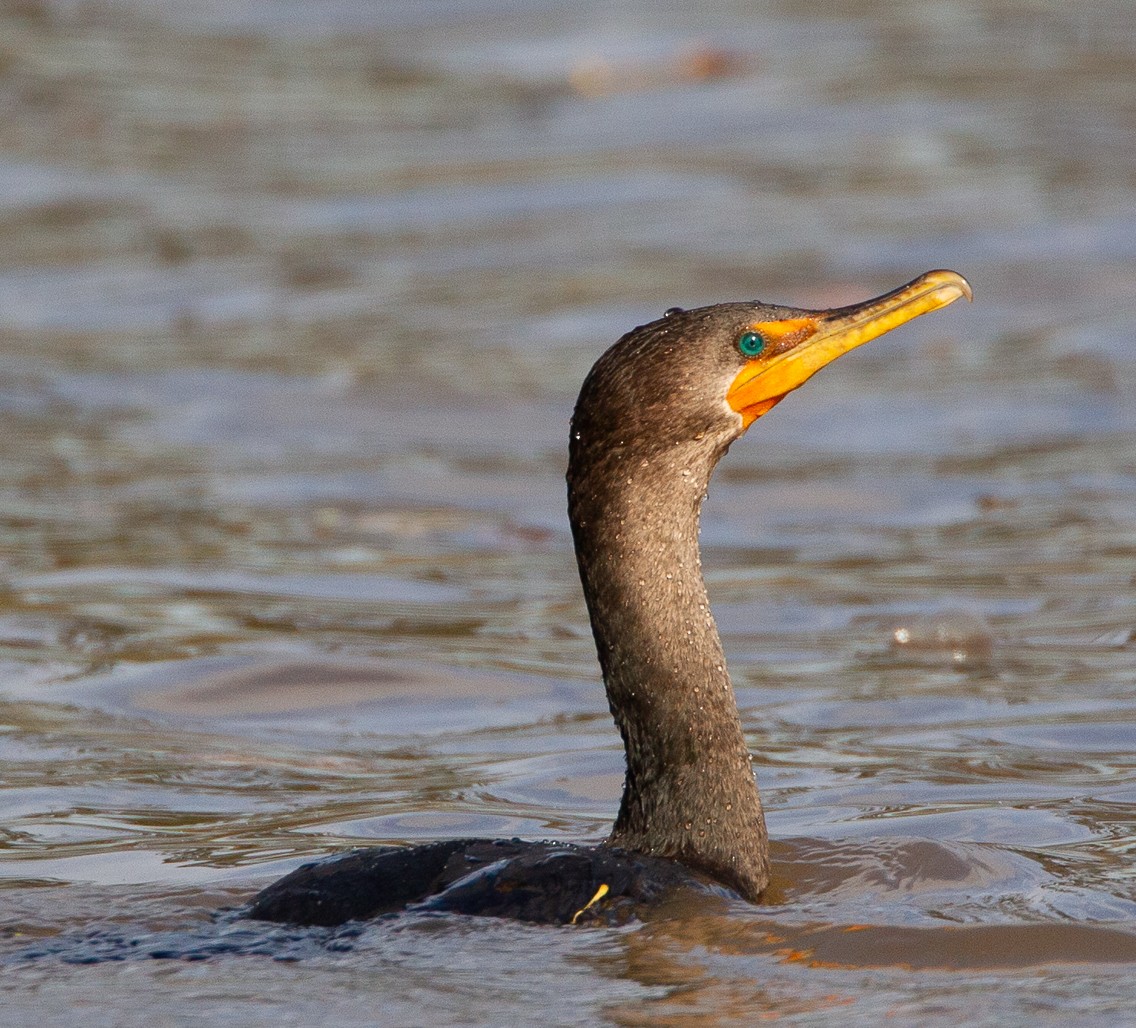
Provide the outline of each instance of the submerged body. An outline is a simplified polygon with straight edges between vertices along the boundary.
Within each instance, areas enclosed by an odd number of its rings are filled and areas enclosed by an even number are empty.
[[[319,863],[305,865],[259,893],[247,915],[260,920],[327,926],[413,909],[502,917],[536,923],[564,924],[624,922],[679,888],[712,888],[711,882],[693,874],[679,862],[626,852],[610,846],[586,847],[560,843],[513,840],[459,839],[406,848],[368,848]]]
[[[571,423],[567,503],[581,578],[611,711],[624,742],[627,770],[620,809],[610,839],[594,847],[516,841],[456,840],[411,848],[364,850],[298,869],[257,895],[248,915],[263,920],[331,925],[415,906],[549,923],[625,917],[680,887],[725,888],[751,902],[759,899],[769,880],[768,843],[763,813],[728,671],[703,580],[698,542],[700,509],[714,468],[730,446],[757,419],[834,358],[927,311],[971,295],[968,283],[954,272],[935,271],[869,302],[824,312],[751,303],[722,304],[668,314],[627,334],[601,357],[585,380]]]

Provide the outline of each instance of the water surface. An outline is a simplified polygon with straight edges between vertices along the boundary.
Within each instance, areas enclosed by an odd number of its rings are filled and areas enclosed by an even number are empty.
[[[813,5],[574,5],[472,0],[438,5],[84,3],[12,3],[0,12],[0,250],[0,758],[0,940],[10,1016],[50,1024],[528,1023],[812,1023],[1116,1023],[1134,1004],[1136,723],[1135,111],[1136,41],[1126,4]],[[705,564],[775,842],[776,883],[767,904],[678,904],[637,928],[569,931],[423,915],[324,935],[261,929],[263,956],[73,963],[251,929],[211,919],[289,867],[351,845],[479,834],[594,841],[603,838],[619,797],[623,760],[599,681],[563,508],[567,418],[583,373],[615,337],[671,306],[753,298],[804,306],[847,304],[935,267],[955,267],[975,284],[976,301],[920,321],[843,360],[757,425],[721,466],[704,514]]]

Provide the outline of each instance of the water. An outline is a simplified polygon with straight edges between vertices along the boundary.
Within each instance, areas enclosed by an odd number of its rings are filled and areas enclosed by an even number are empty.
[[[486,0],[430,5],[27,3],[0,12],[0,611],[1,939],[7,1020],[54,1024],[338,1024],[831,1022],[1117,1024],[1132,1008],[1136,770],[1136,436],[1133,279],[1136,36],[1126,4],[799,5],[556,5]],[[671,306],[750,298],[816,307],[875,295],[935,266],[964,272],[977,295],[848,356],[758,424],[719,469],[704,517],[705,566],[775,839],[775,884],[768,904],[678,907],[632,929],[566,931],[423,915],[334,935],[263,930],[262,956],[72,963],[130,949],[144,954],[251,930],[212,918],[299,861],[350,845],[475,835],[602,839],[618,801],[622,760],[598,678],[562,506],[567,417],[583,373],[614,337]]]

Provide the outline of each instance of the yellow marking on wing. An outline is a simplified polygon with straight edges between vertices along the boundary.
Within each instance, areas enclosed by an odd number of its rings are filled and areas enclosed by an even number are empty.
[[[572,916],[570,924],[577,924],[579,918],[590,908],[605,897],[610,890],[608,884],[604,883],[598,887],[596,892],[590,900],[579,910]]]

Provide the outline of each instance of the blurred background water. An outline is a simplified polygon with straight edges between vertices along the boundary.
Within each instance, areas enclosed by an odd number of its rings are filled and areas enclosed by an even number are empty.
[[[9,1023],[164,1024],[751,1023],[756,1020],[1118,1024],[1136,1001],[1127,963],[1136,957],[1136,567],[1136,32],[1128,3],[1033,0],[716,4],[438,0],[422,3],[0,1],[0,756],[0,936]],[[706,568],[774,836],[777,882],[767,905],[674,911],[637,928],[572,932],[440,917],[374,924],[346,939],[299,934],[255,957],[81,964],[117,938],[147,951],[301,861],[352,845],[476,834],[599,840],[618,802],[623,760],[599,681],[563,508],[567,419],[583,373],[615,337],[671,307],[750,298],[818,308],[868,298],[935,266],[963,272],[977,298],[883,338],[831,369],[757,425],[720,468],[703,519]]]

